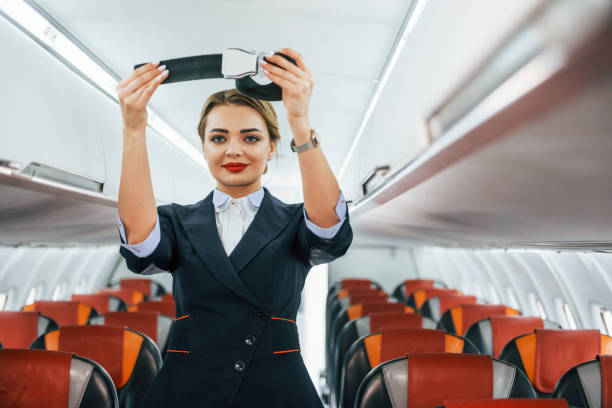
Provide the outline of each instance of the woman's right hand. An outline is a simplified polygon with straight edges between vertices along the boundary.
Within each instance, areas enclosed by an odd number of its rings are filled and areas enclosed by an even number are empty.
[[[140,130],[146,128],[148,117],[146,107],[149,100],[159,85],[168,75],[168,70],[165,70],[165,64],[157,68],[158,63],[149,63],[140,67],[135,70],[127,77],[118,83],[116,87],[121,108],[124,128],[128,130]]]

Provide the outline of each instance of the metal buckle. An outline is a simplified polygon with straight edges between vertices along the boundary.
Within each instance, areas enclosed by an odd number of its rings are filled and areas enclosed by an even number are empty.
[[[224,77],[228,79],[237,79],[257,74],[258,70],[258,55],[255,50],[250,51],[237,48],[226,48],[222,54],[222,64],[221,71]]]

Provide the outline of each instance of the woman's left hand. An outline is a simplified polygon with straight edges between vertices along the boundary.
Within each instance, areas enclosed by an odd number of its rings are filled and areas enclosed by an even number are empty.
[[[289,48],[284,48],[277,51],[290,57],[296,61],[297,66],[292,63],[281,56],[277,55],[265,58],[282,67],[282,69],[271,64],[265,63],[260,64],[267,71],[266,76],[275,83],[282,88],[282,100],[287,112],[287,118],[290,123],[295,123],[308,121],[308,108],[314,83],[314,77],[308,68],[301,54]]]

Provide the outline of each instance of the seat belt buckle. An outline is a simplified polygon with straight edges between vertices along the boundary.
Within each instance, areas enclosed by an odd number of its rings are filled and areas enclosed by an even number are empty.
[[[225,48],[222,53],[222,64],[221,71],[225,79],[238,79],[243,77],[256,75],[258,72],[258,55],[256,51],[252,50],[251,51],[238,48]]]

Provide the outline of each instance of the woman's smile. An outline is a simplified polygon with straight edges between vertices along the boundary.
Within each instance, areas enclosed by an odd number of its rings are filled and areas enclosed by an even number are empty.
[[[249,164],[243,163],[227,163],[223,165],[224,168],[232,172],[239,172],[245,169],[248,165]]]

